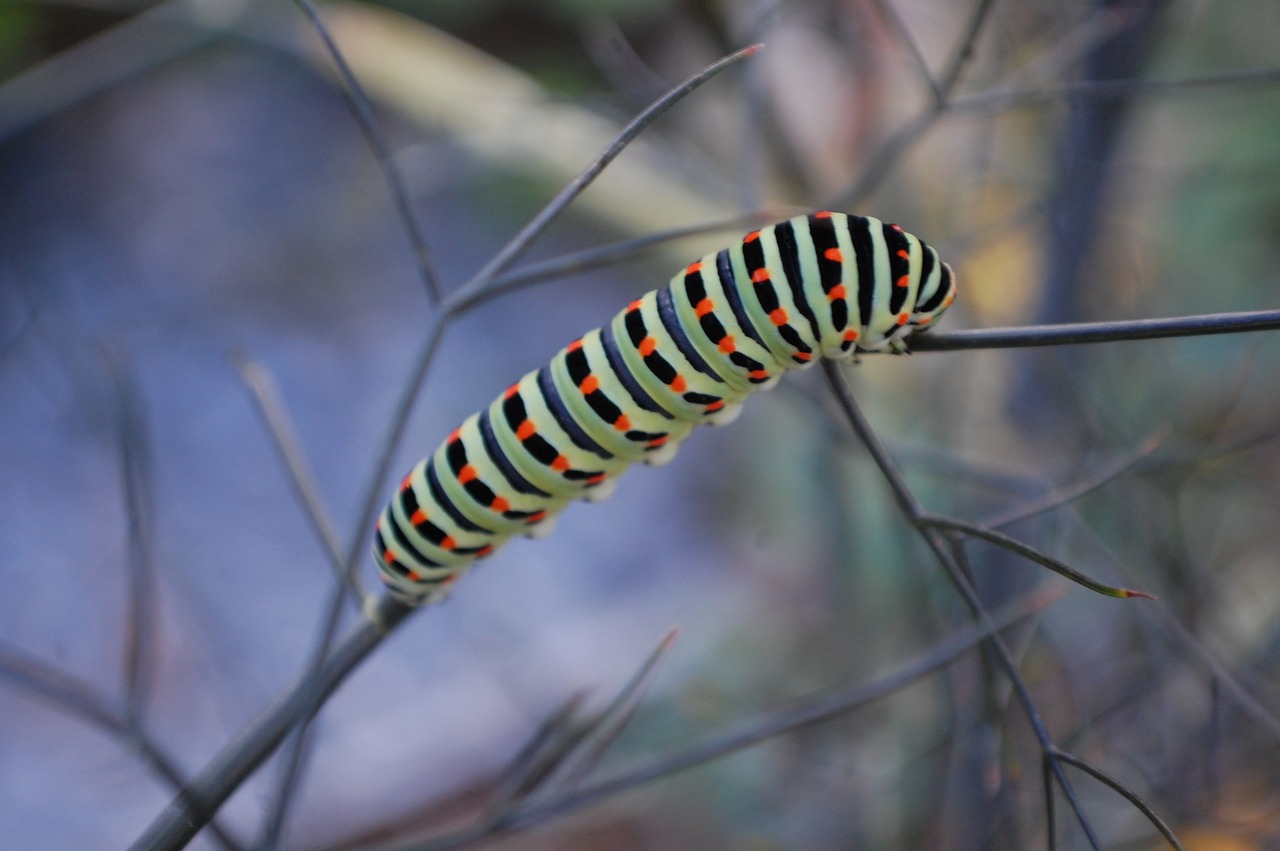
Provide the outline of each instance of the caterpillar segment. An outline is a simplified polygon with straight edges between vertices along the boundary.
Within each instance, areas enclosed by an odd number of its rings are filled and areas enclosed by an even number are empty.
[[[747,395],[772,386],[786,370],[807,368],[820,359],[850,360],[863,351],[905,352],[909,335],[928,329],[952,304],[957,290],[954,274],[933,249],[898,226],[877,219],[823,211],[752,231],[736,244],[685,266],[664,288],[647,293],[624,308],[608,325],[588,332],[555,355],[548,365],[524,376],[479,413],[472,415],[405,478],[377,523],[373,550],[381,577],[394,595],[412,604],[437,600],[475,561],[493,553],[515,533],[538,537],[549,532],[559,511],[571,501],[604,499],[631,463],[661,464],[670,461],[695,425],[723,425],[737,416]]]

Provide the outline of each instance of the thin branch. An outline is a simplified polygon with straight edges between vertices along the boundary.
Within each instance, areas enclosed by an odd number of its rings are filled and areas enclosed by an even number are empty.
[[[417,397],[441,340],[447,323],[441,310],[428,322],[423,345],[391,417],[387,432],[380,444],[381,448],[365,492],[365,497],[356,524],[355,532],[345,554],[344,562],[349,581],[354,581],[372,533],[375,515],[385,498],[385,480]]]
[[[480,822],[492,826],[503,822],[511,812],[528,803],[535,792],[548,788],[570,789],[592,768],[632,717],[640,695],[658,663],[671,648],[679,632],[678,628],[671,628],[605,708],[581,722],[576,717],[584,696],[575,693],[543,724],[512,763]]]
[[[1178,651],[1189,653],[1209,676],[1212,683],[1240,710],[1273,737],[1280,740],[1280,717],[1267,708],[1231,670],[1214,656],[1204,645],[1169,609],[1163,602],[1156,601],[1150,605],[1143,606],[1137,611],[1144,620],[1152,622],[1158,631],[1158,635]],[[1110,557],[1117,571],[1122,570],[1123,563],[1107,543],[1101,540],[1086,526],[1082,532],[1090,536],[1092,544]]]
[[[591,734],[587,741],[573,753],[565,766],[561,768],[556,784],[559,788],[572,788],[594,768],[633,716],[646,687],[651,680],[657,665],[671,649],[679,635],[679,627],[671,627],[605,709],[600,712],[592,725]]]
[[[1224,694],[1246,715],[1275,738],[1280,739],[1280,718],[1260,702],[1239,679],[1236,675],[1214,656],[1195,635],[1190,632],[1173,613],[1164,606],[1159,604],[1145,611],[1165,633],[1165,638],[1183,650],[1189,652],[1219,685]]]
[[[837,364],[825,359],[821,366],[851,427],[863,442],[886,481],[901,511],[918,530],[973,615],[992,635],[987,639],[988,645],[1004,671],[1043,752],[1048,752],[1055,747],[1037,707],[1009,649],[990,626],[990,617],[972,584],[950,554],[947,542],[939,532],[920,522],[926,514],[859,409]],[[1100,842],[1084,814],[1074,789],[1057,763],[1050,766],[1053,776],[1064,793],[1091,845],[1097,851],[1102,851]]]
[[[1157,451],[1163,444],[1169,433],[1167,427],[1146,440],[1130,453],[1115,459],[1087,476],[1065,485],[1054,488],[1038,497],[1006,510],[991,514],[979,521],[978,525],[990,528],[1009,526],[1046,512],[1051,511],[1071,503],[1125,474],[1131,471]]]
[[[1022,88],[1000,87],[973,94],[953,98],[949,105],[951,111],[999,111],[1014,107],[1032,106],[1071,100],[1102,100],[1126,98],[1141,95],[1198,95],[1202,90],[1213,91],[1226,87],[1242,88],[1280,84],[1280,68],[1262,68],[1191,77],[1163,79],[1122,79],[1084,80],[1060,84]]]
[[[934,332],[914,335],[909,348],[914,352],[1053,346],[1237,333],[1280,329],[1280,310],[1217,313],[1177,317],[1083,323],[1072,323]]]
[[[124,631],[124,686],[126,715],[133,723],[140,723],[150,689],[148,654],[153,649],[155,605],[155,578],[147,519],[151,504],[149,482],[149,447],[137,386],[127,368],[122,353],[104,346],[101,355],[112,383],[116,402],[116,423],[124,507],[127,519],[127,565],[128,587]]]
[[[1130,790],[1118,780],[1087,762],[1057,749],[1045,755],[1045,759],[1064,762],[1085,772],[1109,787],[1127,800],[1144,815],[1169,843],[1178,851],[1185,851],[1183,846],[1169,827],[1140,796]]]
[[[241,13],[251,13],[255,6],[224,4],[213,12],[198,0],[167,0],[129,17],[40,62],[0,85],[0,140],[7,139],[97,93],[111,88],[144,72],[188,53],[239,25]]]
[[[114,709],[112,701],[90,684],[45,664],[17,650],[0,645],[0,678],[37,696],[67,713],[78,716],[113,733],[127,733],[128,725],[124,718]]]
[[[297,435],[287,411],[281,401],[279,390],[271,376],[262,364],[242,350],[232,354],[232,361],[241,379],[249,391],[265,423],[288,474],[293,487],[340,583],[346,585],[357,608],[361,605],[365,595],[365,590],[358,574],[347,572],[342,548],[313,476],[308,466]]]
[[[764,45],[755,44],[728,55],[695,74],[657,100],[629,122],[593,163],[563,189],[510,240],[455,294],[451,301],[471,298],[475,290],[483,289],[498,274],[508,268],[571,202],[589,186],[632,140],[668,110],[702,85],[723,71],[758,52]]]
[[[313,25],[342,80],[342,91],[392,193],[398,216],[408,233],[419,272],[433,306],[441,300],[440,286],[421,225],[412,207],[404,179],[365,94],[311,0],[293,0]],[[308,670],[313,674],[320,672],[338,629],[342,605],[342,589],[349,589],[358,608],[365,594],[357,567],[356,547],[346,561],[303,462],[281,406],[270,406],[274,398],[255,392],[294,482],[338,574],[338,589],[328,607]],[[323,704],[323,697],[317,689],[308,702],[302,724],[285,759],[274,805],[264,831],[264,846],[276,846],[308,754],[307,726]],[[253,376],[242,370],[246,382],[260,390],[269,389],[264,371],[258,368]],[[388,442],[388,448],[396,445],[409,409],[406,405],[392,430],[397,439]],[[434,334],[427,352],[422,358],[420,374],[424,375],[437,339]],[[389,460],[380,463],[379,481]],[[413,382],[410,405],[420,379]],[[366,517],[362,527],[370,524]]]
[[[312,24],[335,66],[342,81],[341,90],[356,121],[375,157],[393,198],[398,215],[408,234],[418,269],[432,304],[438,304],[442,297],[441,288],[420,222],[412,207],[405,181],[370,105],[369,100],[319,15],[311,0],[293,0]]]
[[[987,20],[992,4],[979,1],[958,44],[956,55],[948,69],[931,88],[931,101],[916,118],[906,123],[882,142],[850,185],[835,194],[823,205],[832,209],[851,209],[875,191],[882,181],[889,178],[896,163],[903,159],[932,126],[946,113],[951,96],[960,79],[971,52],[973,44]]]
[[[974,53],[974,47],[994,5],[994,0],[978,0],[964,32],[959,41],[953,57],[940,77],[938,90],[945,93],[953,92],[960,80]]]
[[[309,707],[327,698],[345,679],[413,610],[385,594],[370,607],[367,619],[360,622],[319,669],[308,673],[211,759],[185,790],[158,815],[131,847],[135,851],[176,851],[186,845],[208,823],[211,816],[276,749],[290,732],[305,719]]]
[[[559,707],[547,717],[497,778],[494,790],[479,822],[488,825],[496,824],[547,777],[585,733],[584,729],[575,723],[575,718],[586,697],[583,692],[574,692],[564,699]]]
[[[458,291],[446,298],[444,308],[449,314],[457,315],[493,297],[524,287],[617,263],[641,254],[653,247],[689,237],[726,230],[737,230],[766,223],[777,218],[775,214],[756,212],[732,216],[713,223],[672,229],[596,247],[525,265],[493,277],[486,286],[466,292]]]
[[[268,816],[263,828],[259,846],[263,848],[279,848],[281,833],[302,778],[313,740],[311,723],[323,707],[326,695],[317,683],[302,704],[301,721],[285,749],[274,798],[267,810]],[[321,672],[335,640],[348,587],[339,578],[332,588],[313,651],[306,670],[308,676],[315,677]]]
[[[742,725],[740,729],[717,735],[708,741],[578,789],[549,802],[511,812],[499,823],[484,823],[414,846],[419,851],[445,851],[504,834],[589,806],[643,784],[663,779],[747,748],[780,735],[822,723],[893,694],[954,661],[991,636],[1040,613],[1062,597],[1059,593],[1038,591],[994,613],[985,624],[970,623],[924,653],[896,667],[894,671],[874,680],[825,693],[820,697],[783,710],[765,714]]]
[[[890,178],[895,167],[937,121],[946,108],[935,103],[924,112],[902,125],[865,159],[866,164],[849,186],[822,201],[821,207],[837,210],[852,210],[865,201],[882,183]]]
[[[175,790],[182,790],[186,782],[175,759],[154,742],[135,719],[117,711],[112,700],[90,684],[55,669],[18,651],[0,646],[0,677],[13,686],[26,691],[69,715],[80,717],[120,740],[134,750],[152,770]],[[208,826],[216,841],[230,851],[237,851],[244,846],[215,821]]]
[[[994,544],[1043,566],[1088,589],[1106,596],[1124,598],[1136,597],[1154,599],[1153,595],[1138,591],[1106,585],[1090,578],[1061,562],[1007,535],[958,519],[922,514],[917,519],[917,523],[924,526],[956,532]]]
[[[1081,81],[1065,85],[1022,88],[1008,84],[968,96],[953,95],[976,38],[992,4],[980,1],[960,42],[961,47],[951,65],[940,77],[931,102],[922,112],[887,138],[866,161],[866,165],[850,185],[834,194],[825,205],[837,209],[848,209],[860,203],[890,176],[893,168],[942,117],[960,112],[997,111],[1011,107],[1072,99],[1128,97],[1138,92],[1178,93],[1181,87],[1192,89],[1215,89],[1222,86],[1268,85],[1280,80],[1280,70],[1271,68],[1162,81],[1120,80]],[[1051,55],[1050,66],[1065,68],[1098,42],[1110,37],[1124,23],[1123,16],[1098,15],[1084,23],[1073,37],[1061,40],[1061,49]]]
[[[1191,464],[1205,463],[1223,459],[1239,453],[1249,452],[1273,442],[1280,440],[1280,424],[1268,424],[1268,425],[1229,437],[1217,437],[1208,445],[1168,450],[1158,459],[1151,462],[1150,466],[1153,471],[1179,470]]]
[[[947,94],[942,85],[935,79],[930,70],[918,43],[913,37],[890,0],[871,0],[871,4],[886,22],[898,40],[906,49],[920,77],[931,93],[933,102],[939,104],[945,102]]]

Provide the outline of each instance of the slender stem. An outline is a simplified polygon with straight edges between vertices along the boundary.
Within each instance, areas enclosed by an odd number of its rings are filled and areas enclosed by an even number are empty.
[[[283,751],[283,767],[278,776],[275,798],[268,809],[269,815],[264,826],[259,846],[272,849],[277,846],[311,751],[311,722],[323,707],[325,695],[318,689],[314,689],[304,707],[302,720]],[[332,587],[315,646],[308,664],[307,673],[311,677],[321,670],[335,640],[344,602],[347,598],[347,586],[339,580]]]
[[[214,757],[181,794],[159,814],[131,847],[135,851],[175,851],[185,846],[208,822],[211,816],[275,750],[292,729],[305,719],[308,707],[325,700],[343,681],[413,610],[388,596],[381,596],[374,605],[369,619],[363,620],[341,643],[319,669],[310,671]]]
[[[294,0],[312,24],[334,64],[343,83],[342,92],[354,117],[375,157],[393,197],[399,218],[407,231],[420,274],[432,304],[438,304],[442,297],[441,286],[419,221],[410,202],[406,183],[370,106],[369,100],[319,15],[311,0]]]
[[[1133,470],[1153,455],[1163,444],[1169,433],[1167,428],[1142,443],[1138,448],[1128,455],[1115,459],[1100,469],[1075,481],[1056,487],[1037,498],[985,516],[979,521],[979,525],[991,529],[1012,525],[1072,503],[1104,485]]]
[[[757,226],[778,219],[778,215],[757,212],[736,215],[710,223],[673,229],[604,245],[524,265],[495,276],[483,287],[453,294],[446,302],[451,313],[458,314],[498,295],[548,280],[557,280],[577,273],[620,262],[656,246],[688,237],[725,230],[739,231],[745,227]]]
[[[600,712],[592,725],[589,739],[571,755],[555,780],[555,785],[562,789],[573,788],[594,768],[631,719],[658,664],[666,655],[674,644],[680,632],[679,627],[671,627],[657,645],[605,708]]]
[[[358,609],[365,593],[358,575],[347,572],[344,554],[336,532],[321,498],[319,489],[305,459],[300,440],[280,399],[280,394],[270,374],[260,362],[243,353],[237,353],[233,355],[234,365],[256,404],[288,473],[290,481],[318,538],[322,544],[338,580],[349,588],[351,597]]]
[[[723,71],[759,51],[764,45],[755,44],[734,52],[701,70],[656,100],[626,125],[595,161],[563,189],[487,263],[462,287],[450,297],[445,309],[457,309],[452,306],[474,296],[474,290],[483,289],[497,275],[509,267],[565,208],[619,155],[632,140],[664,113],[699,87]]]
[[[1107,585],[1092,579],[1067,565],[1005,534],[989,529],[977,524],[952,518],[924,514],[917,518],[918,525],[958,532],[996,545],[1039,564],[1092,591],[1106,596],[1122,598],[1136,597],[1154,599],[1152,595],[1135,590]]]
[[[909,55],[920,79],[930,92],[934,103],[940,104],[946,101],[946,92],[931,73],[920,45],[911,35],[910,31],[894,6],[885,0],[871,0],[871,4],[887,24],[897,41],[902,45]]]
[[[1083,80],[1059,84],[1025,88],[999,87],[969,95],[954,97],[949,104],[951,111],[996,111],[1009,108],[1062,102],[1067,100],[1114,99],[1143,95],[1167,94],[1172,95],[1198,95],[1202,89],[1210,91],[1225,87],[1270,86],[1280,81],[1280,68],[1271,67],[1193,77],[1158,79],[1121,79]]]
[[[1046,758],[1071,765],[1090,775],[1122,796],[1143,814],[1169,843],[1178,851],[1185,851],[1184,847],[1170,828],[1142,798],[1129,789],[1118,780],[1087,762],[1059,750],[1046,754]]]
[[[834,209],[849,209],[873,193],[880,184],[891,176],[894,166],[910,152],[916,144],[948,110],[953,90],[960,80],[977,38],[987,20],[993,4],[987,0],[979,1],[959,42],[955,56],[940,79],[929,78],[930,101],[919,115],[902,126],[881,144],[867,160],[865,166],[851,185],[834,195],[827,205]]]
[[[1280,329],[1280,310],[1217,313],[1177,317],[1100,322],[990,328],[917,334],[911,341],[911,351],[915,352],[1052,346],[1236,333]]]
[[[60,711],[82,718],[135,749],[142,761],[176,790],[185,789],[186,782],[177,760],[154,741],[138,719],[121,713],[115,706],[115,701],[102,693],[94,686],[17,651],[0,644],[0,679],[47,702]],[[228,851],[237,851],[243,846],[216,821],[211,821],[209,829],[213,839]]]
[[[153,650],[155,607],[155,576],[151,556],[150,536],[147,526],[150,492],[148,475],[148,440],[142,415],[138,388],[120,352],[110,347],[103,347],[102,356],[112,382],[116,404],[116,424],[124,505],[127,521],[127,556],[128,596],[124,635],[124,673],[125,713],[131,724],[141,724],[151,685],[148,664]]]
[[[920,655],[896,667],[894,671],[871,681],[844,687],[797,705],[761,716],[736,729],[682,751],[573,790],[552,800],[514,810],[497,822],[484,821],[463,830],[424,843],[419,851],[439,851],[460,847],[497,834],[507,833],[590,805],[633,788],[715,760],[780,735],[830,720],[893,694],[954,661],[994,634],[990,630],[1003,630],[1037,614],[1061,598],[1058,594],[1036,592],[991,615],[987,624],[968,624]]]
[[[950,554],[945,540],[939,532],[926,523],[927,513],[909,489],[897,468],[859,409],[837,363],[823,360],[823,369],[849,424],[867,448],[905,516],[918,530],[977,621],[990,633],[987,644],[1004,670],[1028,721],[1044,753],[1053,752],[1056,748],[1011,652],[992,626],[990,616],[973,586]],[[1070,803],[1092,847],[1097,851],[1102,849],[1100,842],[1084,815],[1073,788],[1059,764],[1051,761],[1048,768]]]
[[[438,313],[430,322],[425,332],[425,340],[391,418],[387,431],[380,444],[381,448],[367,487],[352,540],[346,551],[345,560],[348,582],[352,582],[358,571],[361,557],[367,547],[374,521],[374,517],[384,497],[384,483],[416,399],[441,340],[447,323]]]
[[[952,92],[959,82],[965,69],[972,58],[978,37],[994,5],[994,0],[978,0],[976,7],[970,17],[965,31],[959,42],[959,46],[940,78],[938,89],[945,95]]]

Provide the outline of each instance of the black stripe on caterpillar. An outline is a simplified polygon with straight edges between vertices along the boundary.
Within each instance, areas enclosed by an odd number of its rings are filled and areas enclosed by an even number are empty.
[[[373,549],[381,577],[395,596],[413,605],[437,599],[477,560],[492,553],[514,534],[537,536],[549,531],[558,512],[574,499],[598,500],[612,490],[616,477],[632,463],[665,464],[696,424],[724,424],[735,418],[746,395],[773,385],[784,371],[812,365],[819,358],[847,360],[862,351],[905,351],[908,335],[927,328],[951,305],[956,293],[956,277],[934,250],[898,226],[870,218],[823,211],[749,232],[740,243],[688,265],[664,288],[650,292],[628,305],[606,326],[591,331],[559,352],[548,365],[526,375],[484,410],[471,416],[408,474],[378,521]]]

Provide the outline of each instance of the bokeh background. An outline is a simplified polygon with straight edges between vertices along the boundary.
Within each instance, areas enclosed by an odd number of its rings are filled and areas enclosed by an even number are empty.
[[[433,314],[402,222],[306,18],[284,0],[0,4],[0,757],[0,835],[11,848],[125,847],[174,794],[129,741],[33,690],[22,672],[65,677],[106,705],[134,707],[188,777],[300,674],[315,644],[333,579],[326,558],[233,361],[247,355],[273,376],[333,523],[348,545],[391,419]],[[644,104],[718,55],[759,40],[766,50],[696,92],[644,134],[533,248],[530,261],[674,228],[830,206],[901,222],[954,264],[964,289],[944,328],[1276,308],[1280,281],[1280,7],[1268,2],[687,2],[484,2],[321,8],[386,128],[445,288],[462,284]],[[674,623],[682,634],[607,762],[614,769],[688,746],[778,707],[889,672],[967,623],[965,609],[902,517],[814,371],[752,401],[738,424],[694,435],[670,467],[629,471],[610,501],[568,509],[550,539],[516,542],[468,576],[448,604],[418,613],[326,705],[283,848],[382,847],[466,823],[529,734],[573,692],[602,705]],[[1007,530],[1089,575],[1158,594],[1158,603],[1104,599],[991,548],[969,548],[975,578],[991,610],[1048,591],[1062,598],[1008,638],[1057,744],[1119,778],[1201,851],[1280,848],[1280,341],[1260,334],[1063,349],[867,357],[848,373],[871,422],[931,511],[981,520],[1124,466],[1085,495]],[[885,701],[494,843],[505,848],[1044,848],[1046,824],[1038,749],[1004,679],[975,653]],[[451,323],[382,491],[471,411],[687,261],[737,238],[741,224],[484,302]],[[1112,792],[1074,774],[1092,824],[1110,848],[1161,848],[1142,816]],[[270,810],[277,767],[269,764],[224,809],[223,825],[248,848]],[[155,575],[139,689],[127,686],[132,564]],[[1086,847],[1078,826],[1060,813],[1061,847]]]

